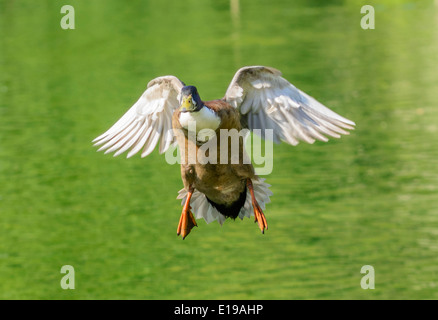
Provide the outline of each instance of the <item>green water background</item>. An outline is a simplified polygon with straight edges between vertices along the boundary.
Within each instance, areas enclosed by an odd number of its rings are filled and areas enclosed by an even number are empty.
[[[438,6],[436,1],[291,1],[281,0],[259,1],[117,1],[113,0],[25,1],[0,0],[0,299],[434,299],[438,298],[438,136]],[[222,97],[236,69],[246,65],[267,65],[280,69],[286,79],[342,115],[357,122],[357,129],[350,135],[324,143],[274,146],[274,170],[267,178],[275,195],[265,211],[270,228],[263,236],[251,219],[228,221],[222,226],[198,221],[199,225],[184,242],[175,235],[181,207],[175,197],[182,186],[178,165],[170,166],[157,151],[142,160],[138,155],[130,159],[97,153],[89,142],[119,118],[138,98],[151,78],[172,73],[188,84],[196,85],[204,100]],[[75,8],[75,30],[64,30],[60,28],[61,6],[68,3]],[[360,7],[365,4],[375,5],[375,30],[362,30]],[[62,265],[74,266],[76,290],[62,290],[60,285]],[[362,265],[375,267],[375,290],[363,290],[360,286]]]

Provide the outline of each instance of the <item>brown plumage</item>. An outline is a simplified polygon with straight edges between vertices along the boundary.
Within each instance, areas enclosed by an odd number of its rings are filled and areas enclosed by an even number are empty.
[[[181,107],[173,112],[172,125],[180,150],[184,150],[181,154],[181,175],[185,188],[188,192],[177,230],[177,234],[185,238],[190,232],[193,227],[197,225],[190,206],[191,194],[196,190],[204,194],[208,202],[221,214],[235,219],[239,214],[246,201],[248,188],[250,192],[254,209],[254,214],[262,232],[268,227],[263,213],[254,196],[252,182],[255,177],[254,169],[251,163],[244,163],[244,142],[242,136],[238,135],[238,150],[239,156],[237,164],[232,162],[232,144],[229,140],[228,135],[222,136],[221,131],[238,133],[242,130],[240,113],[228,103],[223,100],[202,101],[195,87],[189,86],[182,89],[182,100]],[[200,114],[196,114],[198,122],[208,121],[206,117],[218,118],[217,128],[210,128],[215,130],[215,134],[207,141],[216,147],[216,161],[211,161],[209,153],[200,152],[200,148],[206,143],[198,140],[196,135],[190,135],[188,129],[182,123],[186,124],[182,117],[184,112],[193,112],[188,116],[197,122],[191,114],[202,112],[207,115],[203,118]],[[224,153],[223,146],[228,149],[226,161],[220,157]],[[228,140],[222,145],[222,138]],[[195,161],[189,161],[192,156]],[[192,153],[191,149],[195,154],[195,158]]]
[[[237,208],[237,212],[228,212],[225,208],[231,208],[236,201],[238,201],[242,193],[245,195],[247,178],[252,179],[256,176],[252,164],[243,164],[243,158],[244,146],[242,137],[239,137],[239,164],[231,164],[231,144],[227,142],[228,150],[228,160],[226,164],[220,164],[221,148],[221,139],[220,130],[225,129],[229,130],[235,128],[238,132],[242,129],[240,121],[240,113],[234,108],[223,100],[215,100],[211,101],[203,102],[206,107],[212,110],[218,115],[221,120],[219,127],[215,131],[217,139],[217,159],[216,164],[209,163],[203,164],[199,163],[198,158],[204,155],[198,152],[201,145],[195,141],[188,140],[188,131],[182,127],[179,121],[181,110],[176,110],[172,118],[172,126],[174,129],[180,149],[190,150],[189,144],[191,144],[196,151],[196,164],[189,164],[188,157],[188,152],[185,153],[181,166],[181,176],[186,190],[191,186],[196,189],[205,194],[208,199],[223,210],[219,210],[222,214],[236,218],[241,207]],[[179,129],[184,135],[178,133]]]

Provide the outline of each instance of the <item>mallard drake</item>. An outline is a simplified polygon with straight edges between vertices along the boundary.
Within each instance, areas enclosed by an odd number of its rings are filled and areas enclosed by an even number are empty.
[[[147,157],[159,143],[159,153],[164,153],[172,146],[178,145],[181,150],[189,150],[181,153],[181,175],[184,186],[177,197],[182,200],[182,211],[176,232],[184,239],[197,224],[195,218],[204,218],[208,224],[216,219],[221,225],[226,218],[240,218],[254,216],[262,233],[269,227],[263,211],[272,194],[267,183],[255,174],[253,164],[243,161],[245,153],[242,136],[239,137],[239,160],[233,162],[229,151],[226,157],[228,161],[216,163],[203,161],[200,151],[209,139],[190,138],[190,123],[196,123],[196,134],[205,129],[214,133],[208,137],[220,139],[219,131],[223,129],[240,131],[245,128],[250,130],[261,129],[262,133],[272,129],[272,140],[277,143],[282,141],[295,146],[300,140],[312,144],[315,140],[328,141],[327,136],[338,138],[354,128],[355,123],[337,114],[294,86],[281,76],[281,72],[274,68],[262,66],[248,66],[237,70],[223,98],[210,101],[202,101],[195,86],[187,86],[175,76],[166,76],[155,78],[148,83],[146,90],[135,104],[107,131],[93,140],[96,146],[102,145],[98,151],[105,150],[105,153],[115,152],[114,157],[128,151],[128,158],[142,150],[141,157]],[[217,143],[217,157],[224,153],[220,143]],[[194,155],[194,162],[188,159]]]

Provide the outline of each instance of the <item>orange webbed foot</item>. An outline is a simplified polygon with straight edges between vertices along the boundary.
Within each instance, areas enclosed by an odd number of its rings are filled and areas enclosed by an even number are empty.
[[[190,233],[191,229],[195,226],[197,226],[193,213],[191,212],[190,201],[192,195],[195,189],[191,188],[190,187],[188,194],[187,193],[187,198],[183,208],[177,229],[177,235],[181,235],[183,239],[184,240],[186,236]]]
[[[255,222],[258,222],[259,228],[263,234],[265,229],[268,229],[268,225],[264,214],[255,197],[252,182],[248,177],[247,182],[247,186],[250,192],[252,200],[252,205],[254,210]]]

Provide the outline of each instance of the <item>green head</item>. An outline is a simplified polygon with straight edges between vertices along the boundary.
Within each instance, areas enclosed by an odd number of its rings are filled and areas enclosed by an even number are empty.
[[[196,87],[192,86],[186,86],[182,88],[181,93],[181,102],[180,111],[183,112],[195,112],[199,111],[203,107],[203,103],[197,91]]]

